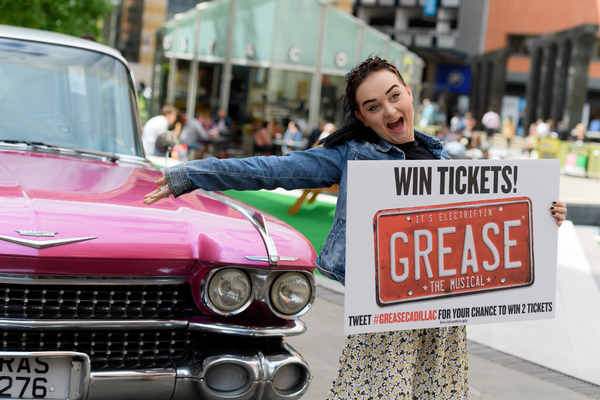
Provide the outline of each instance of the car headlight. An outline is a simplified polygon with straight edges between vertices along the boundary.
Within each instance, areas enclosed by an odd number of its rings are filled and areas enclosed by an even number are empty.
[[[228,313],[240,310],[246,305],[251,293],[251,282],[247,275],[242,271],[235,269],[223,269],[214,274],[209,283],[208,288],[208,296],[211,303],[219,311]]]
[[[287,315],[298,313],[307,305],[311,298],[312,292],[311,284],[305,275],[297,272],[289,272],[283,274],[276,279],[272,286],[271,293],[271,301],[275,308],[280,312]]]

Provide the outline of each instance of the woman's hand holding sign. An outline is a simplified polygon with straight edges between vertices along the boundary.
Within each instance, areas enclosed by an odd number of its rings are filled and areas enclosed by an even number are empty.
[[[554,201],[551,207],[550,208],[551,215],[555,218],[556,222],[559,227],[563,224],[562,223],[566,218],[567,207],[565,203],[561,201]]]

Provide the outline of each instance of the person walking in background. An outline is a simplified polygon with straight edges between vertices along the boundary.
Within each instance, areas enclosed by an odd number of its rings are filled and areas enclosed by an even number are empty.
[[[511,117],[507,117],[503,120],[502,125],[502,134],[505,139],[506,139],[507,149],[510,149],[510,145],[511,141],[516,135],[516,129],[515,124],[512,118]]]
[[[494,112],[492,108],[489,108],[487,112],[483,116],[481,121],[487,132],[489,137],[490,137],[495,133],[499,131],[500,127],[500,117],[498,113]]]
[[[538,142],[539,138],[536,123],[531,123],[529,129],[529,134],[526,138],[524,144],[524,150],[527,154],[527,156],[531,158],[533,155],[537,155]]]
[[[181,123],[176,124],[177,116],[177,109],[171,106],[164,106],[161,111],[161,115],[156,116],[148,120],[144,126],[142,132],[142,143],[146,155],[165,155],[158,152],[155,147],[158,136],[167,131],[171,125],[175,124],[173,132],[175,136],[179,135],[181,128]]]
[[[450,123],[450,132],[459,132],[461,123],[460,113],[455,113],[453,117],[451,118]]]
[[[419,122],[419,127],[424,128],[431,124],[433,121],[434,116],[435,112],[435,107],[430,101],[428,98],[424,98],[426,99],[423,99],[422,104],[423,108],[421,114],[421,118]]]
[[[155,182],[159,187],[145,196],[144,203],[150,205],[173,194],[178,197],[197,188],[208,190],[239,190],[321,188],[339,184],[339,194],[332,228],[315,263],[322,275],[345,283],[346,216],[348,160],[427,160],[432,163],[449,158],[440,140],[413,128],[413,99],[410,86],[406,84],[396,67],[378,57],[371,57],[352,69],[346,76],[346,93],[342,96],[343,110],[343,126],[326,138],[322,146],[303,151],[291,152],[279,157],[253,157],[242,160],[234,159],[221,160],[213,159],[198,160],[166,168],[164,177]],[[446,327],[349,335],[342,354],[338,371],[327,399],[334,400],[366,398],[375,399],[417,399],[421,400],[454,399],[466,400],[468,396],[467,347],[465,326]],[[560,227],[567,207],[561,202],[554,202],[550,213]]]

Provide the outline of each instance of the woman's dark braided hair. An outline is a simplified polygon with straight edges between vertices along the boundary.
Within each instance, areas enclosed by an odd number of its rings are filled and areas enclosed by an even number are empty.
[[[376,56],[372,56],[355,67],[346,75],[346,93],[341,96],[340,101],[340,105],[343,115],[342,126],[336,131],[319,142],[326,147],[339,145],[351,140],[374,143],[378,140],[378,136],[371,128],[367,127],[356,117],[355,113],[358,109],[356,102],[356,91],[361,82],[373,73],[382,70],[389,70],[398,76],[402,84],[406,85],[404,80],[396,67],[387,61]]]

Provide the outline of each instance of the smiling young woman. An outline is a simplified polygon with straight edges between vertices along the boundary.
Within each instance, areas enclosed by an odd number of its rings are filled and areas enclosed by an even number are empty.
[[[413,97],[410,87],[400,80],[399,76],[388,70],[383,70],[366,77],[356,91],[356,101],[358,108],[354,114],[366,127],[370,127],[380,138],[390,143],[398,145],[414,141],[413,114]]]
[[[161,187],[146,196],[144,203],[150,205],[173,193],[176,197],[200,188],[207,190],[239,190],[321,188],[339,184],[339,194],[333,226],[315,263],[322,274],[341,283],[345,280],[347,166],[349,160],[436,160],[449,158],[441,142],[437,139],[413,128],[413,99],[411,90],[393,65],[377,57],[371,57],[353,68],[346,77],[346,94],[341,98],[344,117],[342,127],[321,141],[322,146],[303,151],[292,151],[283,156],[255,157],[244,159],[209,159],[193,161],[168,168],[164,177],[155,183]],[[335,400],[364,398],[385,399],[468,399],[466,330],[464,326],[352,335],[348,337],[337,374],[328,397]],[[559,226],[565,218],[566,205],[558,201],[553,203],[551,214]]]

